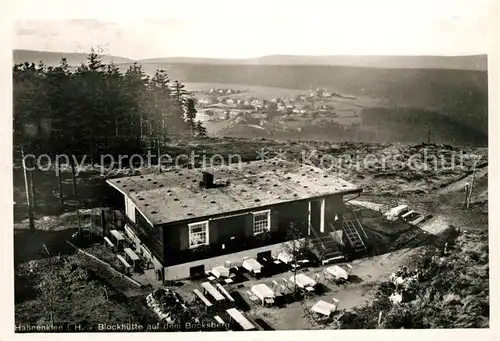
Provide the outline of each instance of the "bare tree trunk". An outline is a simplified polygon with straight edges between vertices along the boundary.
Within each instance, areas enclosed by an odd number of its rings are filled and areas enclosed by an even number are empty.
[[[105,215],[105,211],[101,209],[101,228],[103,232],[104,236],[105,235],[104,231],[107,231],[107,229]]]
[[[73,191],[73,195],[76,199],[77,195],[76,177],[76,175],[74,161],[72,160],[70,160],[70,164],[72,173],[72,177]]]
[[[64,206],[64,201],[62,183],[62,178],[59,160],[56,157],[56,175],[58,180],[59,198],[61,210]]]
[[[158,139],[157,145],[157,149],[158,165],[160,175],[162,173],[161,160],[160,146],[160,142]]]
[[[33,211],[31,203],[31,198],[30,187],[28,181],[28,174],[26,168],[26,163],[24,153],[24,149],[25,148],[21,147],[22,161],[24,178],[25,182],[25,186],[27,202],[28,209],[29,227],[30,232],[33,233],[35,232],[34,220]]]
[[[81,236],[81,222],[78,208],[76,211],[77,218],[78,230],[78,235],[80,239]]]
[[[129,133],[131,137],[132,136],[134,135],[133,124],[133,115],[131,110],[130,115],[130,129]]]
[[[142,141],[143,135],[143,114],[141,110],[140,115],[140,137]]]
[[[32,207],[35,209],[37,205],[36,202],[36,190],[34,177],[35,171],[33,170],[34,171],[30,171],[29,176],[30,188],[32,200]]]

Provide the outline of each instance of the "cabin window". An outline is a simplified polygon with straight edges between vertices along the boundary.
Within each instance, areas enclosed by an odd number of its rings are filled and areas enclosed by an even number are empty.
[[[253,215],[253,231],[254,235],[256,235],[270,230],[270,210],[266,210],[266,211],[255,212]]]
[[[203,221],[205,222],[200,222],[189,224],[189,238],[190,248],[194,248],[199,246],[202,245],[208,245],[208,221]]]

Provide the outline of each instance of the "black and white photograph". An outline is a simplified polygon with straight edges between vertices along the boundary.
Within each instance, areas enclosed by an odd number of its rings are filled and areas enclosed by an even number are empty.
[[[303,18],[284,13],[265,13],[264,2],[251,9],[212,4],[217,16],[75,18],[17,17],[11,21],[10,65],[3,65],[12,86],[7,93],[13,113],[4,137],[10,163],[3,175],[9,186],[3,191],[10,203],[3,213],[13,219],[2,226],[9,234],[13,223],[13,249],[5,267],[13,268],[13,275],[1,278],[12,283],[13,326],[7,326],[16,334],[49,333],[102,333],[405,329],[491,329],[491,257],[489,225],[489,138],[496,128],[489,123],[493,29],[491,2],[370,2],[355,2],[323,6],[304,3]]]

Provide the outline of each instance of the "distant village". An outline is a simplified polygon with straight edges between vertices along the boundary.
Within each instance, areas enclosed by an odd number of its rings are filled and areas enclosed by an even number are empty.
[[[245,122],[263,125],[269,117],[269,115],[281,115],[281,120],[292,120],[302,117],[309,117],[316,118],[324,116],[331,118],[337,117],[337,111],[332,99],[355,99],[355,98],[327,89],[318,88],[318,89],[288,97],[277,97],[270,99],[263,99],[253,95],[244,96],[248,91],[239,89],[223,88],[210,88],[212,89],[197,92],[197,107],[205,116],[205,120],[210,121],[216,121],[234,119],[236,124]],[[353,117],[357,117],[357,112],[353,110],[347,115]],[[249,122],[249,119],[253,121],[256,119],[261,122]]]

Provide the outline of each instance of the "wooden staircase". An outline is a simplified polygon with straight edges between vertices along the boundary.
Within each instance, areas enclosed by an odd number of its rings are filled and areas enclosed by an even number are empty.
[[[344,259],[344,255],[340,245],[330,233],[327,233],[319,235],[311,225],[312,236],[309,239],[310,245],[310,249],[323,264],[329,263],[338,260]]]

